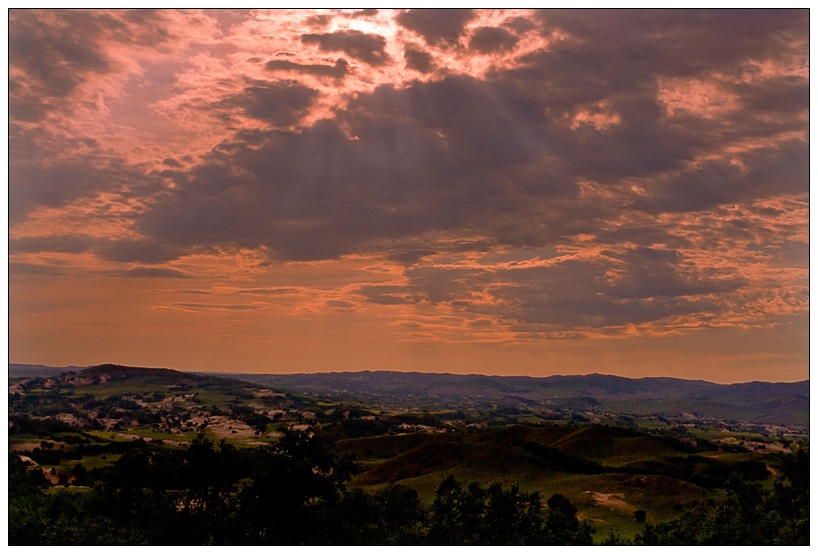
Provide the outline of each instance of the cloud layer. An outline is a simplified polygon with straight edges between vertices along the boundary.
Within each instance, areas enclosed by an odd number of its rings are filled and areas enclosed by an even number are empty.
[[[506,344],[563,339],[662,337],[711,329],[775,329],[802,322],[808,312],[809,116],[808,10],[560,11],[556,10],[172,11],[11,10],[9,23],[10,257],[12,280],[65,274],[118,276],[131,282],[169,279],[199,280],[210,295],[221,286],[258,288],[289,268],[302,267],[285,307],[248,302],[248,310],[285,318],[295,310],[372,316],[389,324],[391,340],[415,343]],[[315,272],[359,264],[326,283]],[[200,311],[200,303],[177,297],[166,305]],[[221,311],[240,312],[232,299],[218,302]]]

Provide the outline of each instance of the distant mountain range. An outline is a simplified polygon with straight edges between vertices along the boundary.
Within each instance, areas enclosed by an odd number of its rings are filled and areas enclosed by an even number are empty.
[[[79,371],[88,366],[70,366],[56,367],[32,364],[21,364],[9,363],[8,366],[9,377],[13,378],[32,377],[49,377],[58,375],[65,372],[74,371]]]
[[[299,393],[341,398],[347,397],[370,401],[399,401],[419,405],[432,405],[443,402],[480,405],[493,404],[521,404],[533,406],[604,411],[633,415],[662,414],[677,416],[686,413],[696,417],[788,425],[796,424],[809,425],[809,381],[790,383],[755,382],[725,385],[703,381],[672,378],[630,378],[597,374],[577,376],[525,377],[381,371],[278,375],[274,374],[230,374],[234,378]]]
[[[689,413],[691,418],[704,418],[809,427],[809,380],[792,383],[754,382],[726,385],[697,380],[670,378],[630,378],[597,374],[577,376],[519,377],[383,371],[361,371],[306,374],[271,374],[197,373],[240,380],[296,393],[342,400],[351,399],[428,408],[444,405],[451,407],[522,406],[550,409],[601,412],[635,415],[664,415],[678,417]],[[22,364],[9,364],[9,377],[49,377],[68,371],[80,371],[81,366],[57,367]]]

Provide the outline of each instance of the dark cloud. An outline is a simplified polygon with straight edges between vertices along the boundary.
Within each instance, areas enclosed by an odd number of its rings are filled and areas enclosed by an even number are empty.
[[[10,275],[18,275],[35,276],[39,275],[54,276],[61,276],[66,274],[66,268],[54,266],[55,265],[45,265],[41,263],[35,263],[16,262],[10,261],[8,264],[8,271]]]
[[[789,117],[793,111],[808,105],[809,99],[809,80],[799,76],[785,76],[776,78],[767,79],[761,84],[755,83],[751,85],[742,83],[733,86],[727,89],[736,95],[742,104],[742,113],[749,114],[751,118],[746,122],[748,128],[753,124],[760,125],[761,129],[767,130],[770,126],[771,120],[781,126],[781,130],[800,126],[800,121]],[[751,128],[746,131],[752,132]]]
[[[606,80],[612,80],[609,76],[616,71],[626,70],[623,79],[667,74],[693,75],[708,71],[733,71],[745,61],[768,58],[779,60],[791,55],[792,39],[807,41],[809,10],[685,10],[598,10],[582,13],[570,10],[541,10],[538,15],[545,35],[557,30],[570,36],[559,48],[571,52],[580,60],[595,61]],[[609,61],[607,67],[602,62],[603,58]],[[785,36],[790,40],[781,40]]]
[[[266,68],[273,71],[279,70],[282,71],[293,71],[299,73],[323,77],[330,77],[336,79],[342,79],[349,73],[349,63],[344,59],[339,57],[334,65],[318,64],[300,64],[284,60],[272,60],[266,63]]]
[[[461,267],[452,267],[440,268],[433,266],[420,266],[407,269],[406,274],[410,281],[409,288],[414,292],[414,296],[435,304],[440,303],[468,303],[476,291],[483,290],[493,279],[491,272],[483,268]]]
[[[802,141],[794,140],[775,148],[760,148],[740,155],[742,165],[737,165],[731,160],[718,159],[702,163],[696,169],[658,180],[650,195],[636,200],[634,206],[647,211],[678,212],[700,211],[721,205],[781,194],[807,194],[809,189],[809,146]]]
[[[379,66],[384,64],[389,60],[385,50],[386,41],[381,35],[368,34],[355,30],[345,30],[332,33],[316,34],[305,34],[300,37],[303,44],[316,44],[322,51],[329,52],[343,51],[351,57],[362,61],[372,66]]]
[[[241,294],[272,296],[280,296],[297,294],[300,292],[299,289],[291,287],[274,287],[272,288],[267,287],[263,288],[245,288],[235,291]]]
[[[10,238],[8,244],[10,253],[34,253],[53,252],[70,253],[75,254],[91,251],[94,241],[86,237],[64,235],[58,236]]]
[[[46,133],[22,131],[10,133],[9,140],[8,194],[10,223],[15,223],[24,220],[31,210],[38,206],[57,207],[63,206],[79,198],[90,196],[99,192],[113,190],[119,192],[124,198],[153,195],[163,188],[158,175],[146,175],[143,169],[127,165],[124,160],[103,155],[94,149],[87,153],[76,153],[60,156],[63,151],[75,152],[79,142],[94,147],[94,139],[65,139],[50,137]],[[119,217],[114,215],[100,213],[101,217]]]
[[[495,27],[480,27],[475,31],[470,40],[469,45],[469,49],[485,54],[500,52],[511,49],[516,45],[519,40],[515,35],[504,29]]]
[[[774,264],[782,267],[794,267],[808,269],[810,256],[810,246],[808,242],[803,242],[791,240],[785,240],[778,243],[774,243],[768,246],[767,251],[774,256]]]
[[[341,300],[328,300],[325,304],[330,307],[336,308],[338,312],[339,311],[354,311],[356,304],[347,301]]]
[[[147,173],[95,156],[40,165],[50,154],[33,135],[13,141],[9,173],[11,218],[40,205],[56,206],[114,183],[135,195],[139,187],[152,198],[143,214],[135,215],[135,230],[146,238],[138,241],[20,240],[10,243],[12,251],[93,251],[112,261],[158,264],[187,254],[225,248],[267,248],[273,260],[317,260],[376,253],[404,265],[407,285],[370,285],[358,292],[372,304],[442,303],[475,316],[497,319],[522,332],[611,327],[695,314],[704,322],[728,309],[715,299],[732,295],[748,284],[725,268],[700,268],[688,253],[695,249],[711,252],[740,247],[787,267],[802,267],[806,244],[790,238],[804,229],[773,229],[750,220],[750,205],[756,218],[784,219],[786,212],[757,202],[788,195],[808,202],[809,145],[801,139],[781,140],[807,130],[809,80],[793,76],[767,77],[757,72],[758,63],[792,57],[794,40],[807,44],[809,27],[803,11],[685,12],[606,11],[542,11],[536,18],[544,34],[565,37],[479,78],[453,74],[435,78],[432,54],[411,45],[404,48],[405,67],[429,75],[431,79],[355,92],[318,123],[292,131],[254,129],[237,132],[185,169],[169,157],[161,174]],[[316,102],[319,92],[295,81],[249,82],[241,93],[211,105],[229,123],[235,110],[283,129],[299,124]],[[594,257],[566,256],[548,265],[472,267],[456,254],[480,251],[523,251],[527,248],[579,249],[580,235],[598,250]],[[671,114],[659,96],[664,79],[710,83],[730,100],[716,117],[682,109]],[[304,35],[302,42],[378,66],[387,61],[384,37],[352,31]],[[458,43],[472,14],[466,11],[408,11],[398,21],[436,46]],[[344,59],[330,65],[272,60],[267,69],[338,79],[349,73]],[[484,54],[513,48],[517,38],[503,28],[482,27],[475,32],[468,47]],[[75,52],[72,63],[87,73],[107,70],[103,59]],[[44,103],[18,104],[19,119],[42,117]],[[42,74],[42,87],[71,91],[72,81]],[[535,25],[513,20],[505,25],[518,33],[534,30]],[[25,98],[24,82],[14,82],[9,93]],[[344,310],[355,304],[332,299],[325,305]],[[684,226],[675,226],[682,214],[692,214]],[[139,268],[143,276],[165,268]]]
[[[363,18],[369,17],[373,17],[379,13],[379,9],[362,9],[349,13],[344,13],[348,17],[354,18],[365,17]]]
[[[423,37],[429,45],[438,45],[442,43],[456,44],[463,32],[466,23],[475,17],[472,9],[411,9],[397,16],[397,22],[404,27],[417,33]]]
[[[546,266],[510,265],[504,268],[470,267],[446,267],[435,264],[410,268],[404,273],[410,282],[405,286],[379,285],[362,287],[359,292],[374,304],[392,304],[417,303],[446,304],[457,310],[499,319],[519,332],[558,332],[578,328],[595,329],[656,322],[666,318],[695,314],[699,321],[711,320],[720,309],[715,296],[732,293],[746,284],[743,279],[717,272],[702,271],[674,250],[651,248],[630,248],[602,252],[604,256],[592,259],[571,258]],[[485,302],[487,295],[493,302]]]
[[[404,51],[404,56],[406,67],[423,73],[431,73],[435,68],[434,60],[431,54],[425,51],[412,47],[406,47]]]
[[[286,259],[316,259],[336,257],[384,239],[402,239],[431,230],[451,230],[471,225],[487,225],[483,231],[504,237],[500,240],[547,241],[559,226],[554,220],[534,227],[519,224],[525,211],[542,216],[543,203],[551,201],[555,211],[560,198],[573,198],[575,185],[561,175],[559,164],[541,163],[547,148],[541,141],[550,132],[522,97],[495,85],[470,78],[453,77],[440,82],[419,83],[407,88],[382,87],[370,95],[360,95],[336,121],[325,120],[297,134],[245,134],[242,142],[225,143],[189,172],[165,172],[177,185],[140,220],[141,231],[183,249],[201,245],[228,243],[253,248],[263,244]],[[507,101],[499,106],[494,99],[502,93]]]
[[[180,253],[175,249],[167,246],[155,240],[115,240],[95,245],[97,253],[107,259],[119,262],[134,262],[150,264],[159,263],[171,260],[177,258]]]
[[[184,302],[175,302],[169,305],[172,308],[202,311],[251,311],[265,308],[261,305],[249,304],[213,304]]]
[[[30,10],[9,10],[9,59],[13,61],[13,66],[22,69],[36,84],[39,93],[49,97],[63,97],[69,94],[84,80],[87,73],[104,73],[110,71],[110,62],[101,51],[98,42],[103,31],[96,17],[78,17],[70,12],[60,11],[53,13]],[[50,16],[64,17],[73,25],[66,25],[59,33],[49,22]],[[19,81],[15,81],[15,90],[22,86]]]
[[[117,69],[104,50],[106,42],[112,41],[127,45],[147,45],[158,46],[173,37],[166,14],[161,11],[137,10],[122,10],[114,12],[99,10],[45,10],[9,9],[8,46],[9,66],[14,69],[9,78],[9,120],[40,121],[51,111],[67,112],[75,107],[63,100],[91,77],[107,74]]]
[[[331,15],[323,14],[325,15],[314,15],[309,17],[304,20],[306,24],[312,27],[320,28],[324,28],[329,25],[333,18]]]
[[[510,29],[520,35],[532,30],[538,26],[531,19],[524,17],[515,17],[507,20],[503,23],[503,26]]]
[[[302,85],[286,83],[272,83],[246,88],[243,100],[246,113],[252,117],[282,126],[291,125],[297,123],[318,96],[318,91]]]
[[[419,250],[411,250],[396,252],[390,255],[390,258],[404,265],[413,265],[421,260],[425,257],[431,256],[438,253],[434,250],[423,249]]]
[[[233,109],[241,109],[249,116],[275,125],[284,127],[297,124],[311,106],[319,94],[317,90],[295,83],[283,81],[275,82],[259,82],[246,88],[241,94],[222,100],[215,104],[216,108],[220,109],[226,118],[231,118]]]
[[[374,285],[372,286],[363,286],[358,292],[366,297],[368,301],[375,304],[394,305],[407,303],[408,301],[403,295],[405,291],[404,287],[383,285]]]
[[[190,278],[190,275],[177,269],[158,267],[139,267],[126,270],[123,275],[127,277],[144,278]]]
[[[232,9],[222,8],[217,10],[210,10],[209,15],[214,18],[220,31],[225,34],[229,33],[232,28],[243,23],[252,17],[252,10],[248,9]]]
[[[386,86],[355,96],[334,120],[326,120],[298,134],[245,133],[214,151],[192,172],[174,177],[178,187],[142,219],[140,230],[182,250],[208,244],[265,245],[285,260],[330,258],[429,232],[481,233],[493,244],[512,247],[543,246],[583,232],[603,236],[607,220],[633,209],[656,213],[714,208],[720,204],[787,192],[806,193],[806,144],[801,140],[782,147],[735,153],[745,170],[719,160],[692,165],[697,157],[748,137],[745,114],[766,98],[777,117],[762,115],[750,126],[758,138],[804,127],[797,116],[806,110],[805,82],[784,79],[781,87],[748,84],[736,87],[740,107],[720,121],[670,119],[658,97],[657,76],[710,76],[714,65],[682,57],[677,45],[685,28],[706,26],[700,21],[680,22],[660,14],[653,17],[616,15],[628,35],[605,46],[594,32],[605,27],[595,14],[589,21],[568,14],[545,12],[542,23],[549,29],[565,28],[571,36],[546,51],[531,53],[511,69],[491,71],[485,79],[454,75],[401,88]],[[266,109],[277,115],[304,109],[311,97],[308,91],[302,104],[282,102],[275,87],[266,98],[260,92],[242,98],[259,115]],[[587,123],[572,124],[570,118],[585,111],[615,118],[606,129]],[[581,182],[592,182],[616,195],[616,203],[581,194]],[[782,49],[766,33],[755,38],[765,46],[748,48],[752,52]],[[743,57],[719,52],[712,57],[725,68]],[[637,195],[626,182],[644,179],[643,191]],[[656,29],[668,30],[670,37],[655,37]],[[295,121],[298,117],[278,115],[279,120]],[[416,67],[427,70],[420,55]]]
[[[695,313],[711,318],[722,309],[711,296],[734,291],[745,283],[740,279],[730,276],[702,273],[675,251],[649,248],[636,248],[602,253],[604,257],[593,259],[569,259],[552,265],[529,267],[522,266],[499,269],[431,266],[413,268],[405,272],[410,282],[403,290],[390,290],[391,294],[436,304],[447,303],[456,309],[475,314],[490,315],[514,326],[519,331],[558,331],[579,327],[596,328],[653,322],[669,317]],[[494,297],[494,303],[485,304],[485,294]],[[617,277],[609,276],[612,269]]]
[[[612,298],[637,299],[647,299],[659,297],[669,298],[726,292],[734,290],[745,283],[736,277],[710,275],[685,262],[681,254],[673,250],[654,248],[638,247],[619,252],[611,251],[602,253],[608,255],[614,267],[622,267],[622,274],[618,279],[604,287],[607,295]]]

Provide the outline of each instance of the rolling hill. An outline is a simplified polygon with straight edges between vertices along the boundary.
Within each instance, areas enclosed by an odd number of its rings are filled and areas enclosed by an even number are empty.
[[[480,406],[496,404],[522,404],[547,408],[587,409],[595,411],[637,415],[679,416],[688,413],[696,417],[755,422],[760,424],[809,425],[809,381],[790,383],[770,383],[758,382],[724,385],[704,381],[669,378],[646,378],[634,379],[609,375],[594,374],[581,376],[517,377],[381,371],[277,375],[273,374],[233,374],[234,378],[305,394],[422,406],[449,404]]]

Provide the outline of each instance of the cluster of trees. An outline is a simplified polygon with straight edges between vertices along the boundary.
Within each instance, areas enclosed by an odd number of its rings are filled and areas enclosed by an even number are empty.
[[[398,545],[592,544],[592,527],[577,520],[576,511],[567,498],[554,494],[544,506],[538,493],[524,493],[516,487],[505,488],[495,484],[486,488],[474,482],[465,485],[451,476],[442,482],[431,506],[424,506],[414,489],[396,483],[373,493],[345,486],[357,468],[351,459],[336,455],[331,440],[305,432],[291,431],[274,446],[240,450],[223,441],[217,444],[200,435],[186,450],[143,447],[125,452],[110,469],[90,471],[92,487],[44,490],[15,454],[9,457],[9,543],[13,545],[180,544]]]
[[[243,450],[225,442],[215,443],[201,435],[186,449],[161,448],[142,443],[124,453],[112,467],[85,472],[79,463],[74,472],[88,488],[43,489],[42,473],[28,470],[14,453],[9,458],[9,545],[147,545],[170,544],[201,545],[266,545],[592,545],[594,528],[577,517],[577,510],[566,497],[556,494],[544,501],[541,495],[495,484],[486,487],[448,477],[439,486],[431,506],[422,504],[415,490],[396,483],[373,493],[345,485],[357,469],[353,460],[337,454],[329,437],[291,430],[274,445]],[[770,492],[737,474],[730,484],[728,500],[722,505],[701,505],[668,522],[646,525],[634,542],[641,545],[688,544],[809,544],[809,473],[808,448],[804,446],[785,458],[779,478]],[[614,534],[603,540],[604,544],[627,544]]]
[[[643,545],[809,545],[809,450],[807,445],[795,446],[792,454],[783,458],[780,477],[774,484],[772,490],[765,491],[760,483],[745,479],[736,473],[727,483],[727,500],[722,504],[702,503],[671,520],[653,525],[648,523],[643,532],[636,537],[636,544]]]

